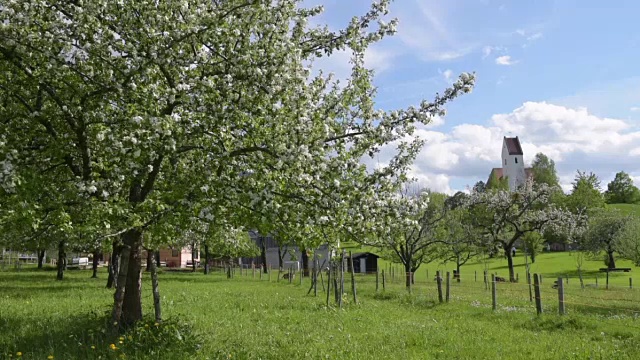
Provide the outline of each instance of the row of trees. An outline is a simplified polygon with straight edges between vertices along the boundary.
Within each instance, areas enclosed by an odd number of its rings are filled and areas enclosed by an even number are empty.
[[[424,191],[405,191],[393,204],[388,220],[394,224],[389,227],[390,231],[367,243],[391,250],[391,258],[402,263],[407,274],[407,287],[412,280],[409,274],[414,273],[422,263],[433,261],[454,262],[458,271],[469,259],[486,256],[490,257],[502,252],[507,259],[510,281],[514,280],[512,249],[517,244],[525,249],[533,262],[545,243],[562,243],[588,251],[594,254],[606,253],[605,263],[608,267],[615,268],[615,254],[639,264],[640,253],[640,222],[634,215],[625,215],[615,209],[605,208],[606,203],[633,203],[637,190],[628,174],[620,171],[609,185],[606,193],[601,191],[600,182],[595,174],[578,171],[569,194],[565,194],[560,187],[554,161],[540,152],[532,163],[532,176],[526,184],[513,192],[509,191],[507,179],[491,176],[487,184],[478,181],[468,194],[459,192],[452,196]]]

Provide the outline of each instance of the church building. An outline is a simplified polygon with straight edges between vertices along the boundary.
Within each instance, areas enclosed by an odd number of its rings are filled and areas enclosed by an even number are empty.
[[[523,152],[518,136],[514,138],[503,137],[502,158],[502,168],[493,168],[489,176],[489,180],[495,174],[496,178],[499,179],[506,178],[509,186],[509,190],[513,191],[524,184],[532,175],[531,168],[526,168],[523,159]]]

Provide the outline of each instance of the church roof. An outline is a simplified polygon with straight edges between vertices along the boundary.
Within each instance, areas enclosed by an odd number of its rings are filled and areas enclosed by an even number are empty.
[[[517,136],[514,138],[510,138],[504,137],[504,141],[506,144],[509,155],[523,155],[523,153],[521,145],[519,140]]]

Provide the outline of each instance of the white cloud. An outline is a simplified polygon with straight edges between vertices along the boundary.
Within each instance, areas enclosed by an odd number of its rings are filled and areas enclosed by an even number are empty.
[[[505,56],[500,56],[495,59],[495,63],[499,65],[503,65],[507,66],[515,64],[517,61],[512,60],[511,56],[507,55],[503,55]]]
[[[638,107],[634,106],[633,108],[632,106],[629,110],[633,112],[635,112],[640,111],[640,107]]]
[[[414,134],[426,141],[412,169],[412,175],[424,185],[437,191],[452,192],[471,186],[480,180],[486,181],[491,168],[500,166],[501,149],[503,136],[519,136],[523,148],[525,163],[529,164],[537,152],[545,153],[555,161],[562,187],[566,190],[570,189],[576,170],[593,171],[601,178],[603,186],[612,179],[616,172],[623,170],[640,178],[640,171],[636,171],[637,158],[640,154],[640,133],[624,120],[595,116],[582,107],[574,109],[544,102],[528,102],[508,113],[493,115],[486,125],[468,124],[457,125],[447,132],[437,131],[430,127],[420,126]],[[379,157],[386,162],[397,144],[393,144],[382,149]]]
[[[444,71],[443,70],[442,74],[446,82],[450,83],[453,75],[453,71],[450,69],[448,69]]]
[[[539,32],[532,34],[526,37],[528,41],[533,41],[538,39],[542,37],[544,35],[540,32]]]
[[[453,23],[456,18],[450,14],[458,10],[454,4],[434,1],[403,1],[401,9],[400,6],[395,13],[397,17],[401,19],[396,37],[407,51],[419,57],[425,61],[450,61],[467,55],[477,48],[476,41],[468,39],[468,35],[455,32],[456,27]]]

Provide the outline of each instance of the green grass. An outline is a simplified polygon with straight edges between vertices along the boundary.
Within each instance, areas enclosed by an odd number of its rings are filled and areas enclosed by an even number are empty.
[[[618,209],[624,214],[627,214],[640,215],[640,205],[634,204],[610,204],[606,206],[608,207]]]
[[[102,270],[100,279],[90,279],[90,271],[68,271],[66,281],[56,283],[54,272],[30,270],[0,272],[0,359],[20,351],[25,359],[44,359],[51,354],[57,359],[95,359],[99,353],[103,359],[117,358],[122,353],[126,358],[171,359],[381,359],[473,359],[477,358],[542,359],[634,359],[640,357],[637,345],[640,340],[640,292],[620,287],[581,290],[577,281],[570,281],[566,294],[568,316],[557,316],[557,291],[551,288],[551,274],[572,270],[572,254],[542,254],[534,266],[549,270],[541,288],[545,314],[537,317],[526,284],[498,284],[498,311],[491,311],[491,296],[481,281],[476,282],[469,274],[476,264],[463,269],[463,281],[451,283],[451,302],[438,304],[436,286],[432,279],[426,279],[426,269],[422,269],[411,294],[407,294],[400,279],[388,280],[385,291],[375,292],[375,275],[357,276],[359,304],[355,304],[348,290],[343,310],[325,306],[326,295],[319,287],[319,297],[307,296],[308,279],[300,286],[297,278],[294,283],[259,280],[258,276],[236,274],[234,279],[227,279],[221,274],[161,273],[160,288],[165,317],[182,320],[193,327],[189,330],[172,320],[162,325],[166,330],[151,329],[146,337],[135,333],[114,351],[107,347],[112,340],[99,334],[92,338],[86,333],[90,330],[99,333],[104,325],[99,319],[112,302],[112,292],[104,288],[106,273]],[[143,292],[145,311],[153,312],[148,275],[145,274]],[[192,338],[199,347],[179,346],[173,342],[185,337]],[[503,260],[496,260],[489,269],[504,273]],[[167,340],[144,348],[154,337]]]

